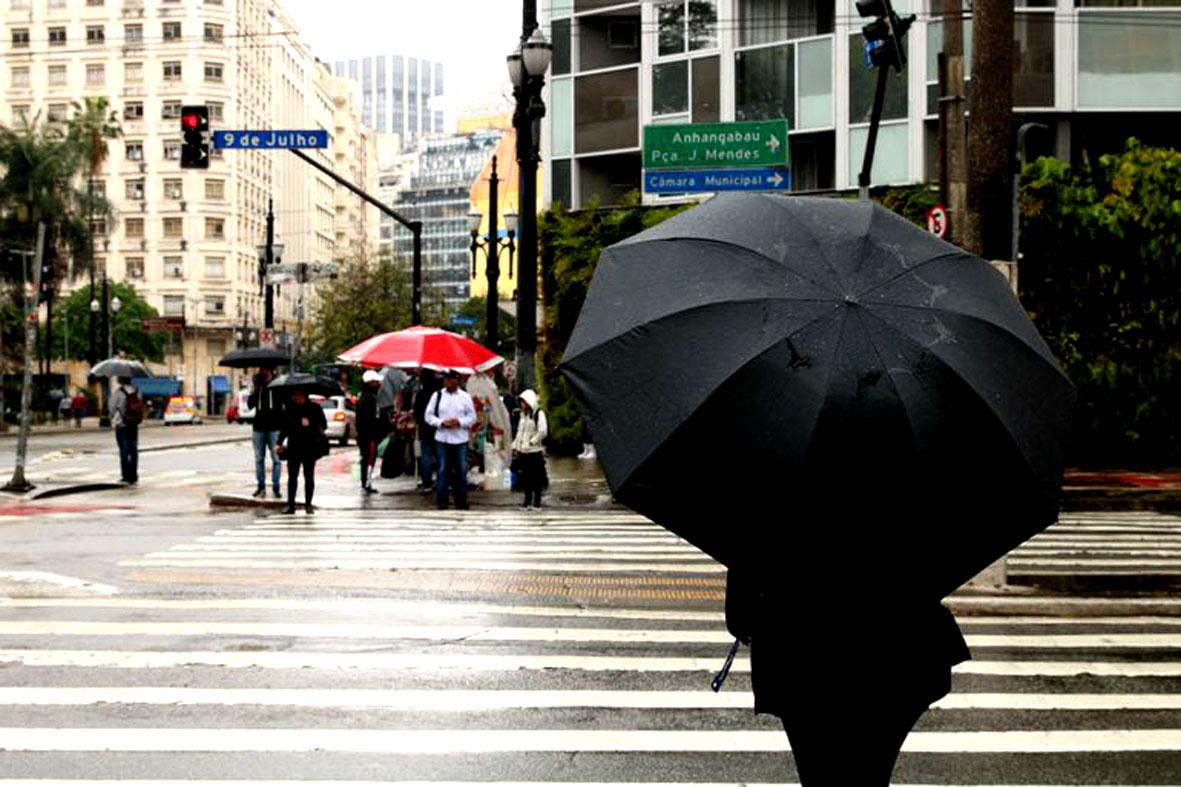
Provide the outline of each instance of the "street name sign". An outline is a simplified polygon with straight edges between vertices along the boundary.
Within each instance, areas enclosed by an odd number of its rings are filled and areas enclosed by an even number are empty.
[[[643,163],[645,170],[666,169],[684,170],[701,168],[714,169],[725,167],[785,167],[789,165],[788,146],[788,127],[786,119],[727,123],[681,124],[657,124],[644,126]]]
[[[322,130],[219,130],[213,133],[214,147],[218,149],[277,149],[292,148],[315,149],[328,147],[328,131]]]
[[[657,170],[644,172],[644,192],[654,194],[673,194],[730,191],[786,191],[791,189],[790,170],[785,167],[768,168],[746,168],[703,170]]]
[[[184,329],[185,325],[185,319],[181,316],[164,316],[160,317],[151,317],[141,319],[141,327],[146,331],[180,331]]]

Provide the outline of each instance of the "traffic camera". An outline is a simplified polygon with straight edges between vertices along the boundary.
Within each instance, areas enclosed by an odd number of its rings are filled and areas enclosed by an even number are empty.
[[[181,110],[181,124],[182,138],[180,167],[186,169],[193,168],[206,170],[209,166],[209,112],[207,106],[184,106]]]

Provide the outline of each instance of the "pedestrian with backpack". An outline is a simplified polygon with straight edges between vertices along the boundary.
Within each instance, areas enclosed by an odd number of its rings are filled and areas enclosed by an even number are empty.
[[[523,509],[541,509],[541,493],[548,482],[544,454],[544,442],[548,433],[548,426],[545,414],[539,407],[538,396],[533,390],[526,390],[519,395],[520,413],[517,431],[512,444],[513,454],[513,465],[519,476],[519,487],[524,493]]]
[[[130,377],[118,377],[119,384],[112,393],[110,404],[110,415],[119,452],[122,482],[134,486],[138,481],[138,429],[144,418],[145,404],[139,389],[132,384]]]
[[[441,510],[448,508],[449,492],[453,494],[457,511],[468,509],[466,476],[467,472],[466,456],[471,426],[476,422],[476,413],[472,397],[459,386],[459,371],[449,368],[443,375],[444,387],[432,394],[425,411],[426,422],[435,429],[436,453],[436,507]]]

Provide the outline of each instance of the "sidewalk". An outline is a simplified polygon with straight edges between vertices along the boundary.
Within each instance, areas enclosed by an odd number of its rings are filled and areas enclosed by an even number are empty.
[[[1068,469],[1064,475],[1060,508],[1065,511],[1097,510],[1157,510],[1169,512],[1181,511],[1181,470],[1163,469],[1150,471],[1119,469]]]
[[[99,426],[99,416],[89,416],[82,419],[82,428],[76,428],[72,420],[68,422],[62,421],[55,425],[51,422],[30,426],[30,436],[57,434],[80,434],[110,431],[110,426]],[[9,424],[7,431],[0,432],[0,440],[17,438],[20,431],[19,424]],[[164,427],[162,419],[146,420],[141,426],[147,428]]]

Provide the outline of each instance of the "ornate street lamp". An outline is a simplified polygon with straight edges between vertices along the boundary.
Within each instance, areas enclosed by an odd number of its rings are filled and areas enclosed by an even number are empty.
[[[508,237],[503,240],[499,238],[497,223],[499,179],[497,172],[497,157],[493,155],[491,175],[489,179],[489,233],[482,239],[478,238],[482,215],[478,212],[469,213],[469,222],[471,238],[472,276],[476,276],[477,250],[485,249],[488,289],[486,305],[485,346],[495,353],[499,344],[498,327],[499,320],[498,287],[500,254],[502,249],[508,249],[509,276],[512,277],[512,266],[518,215],[511,211],[503,214]]]

